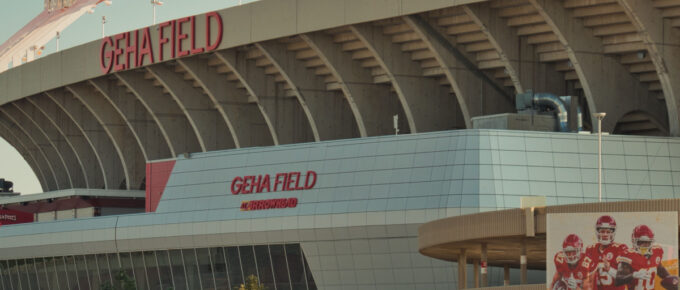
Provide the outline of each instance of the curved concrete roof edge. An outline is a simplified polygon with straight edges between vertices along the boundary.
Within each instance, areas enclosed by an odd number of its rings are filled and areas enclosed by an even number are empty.
[[[484,2],[488,0],[386,0],[392,4],[385,5],[383,0],[379,3],[351,0],[266,0],[216,11],[222,16],[224,31],[223,40],[217,51],[266,40],[353,24],[384,19],[421,12],[479,2]],[[99,66],[99,58],[100,40],[96,40],[36,60],[8,70],[0,75],[0,105],[46,91],[104,75]],[[157,44],[157,36],[156,29],[151,29],[151,38],[155,48]],[[203,31],[197,28],[196,34],[201,35]]]

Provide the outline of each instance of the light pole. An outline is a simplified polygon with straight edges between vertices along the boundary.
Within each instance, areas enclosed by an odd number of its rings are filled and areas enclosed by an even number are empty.
[[[102,38],[106,37],[105,36],[105,25],[107,21],[106,18],[106,16],[102,16]]]
[[[157,24],[156,23],[156,6],[164,5],[163,4],[163,2],[159,0],[151,0],[151,2],[153,9],[153,25]]]
[[[602,112],[598,113],[594,113],[593,115],[598,121],[598,182],[599,202],[603,201],[602,200],[602,121],[606,115],[606,113]]]

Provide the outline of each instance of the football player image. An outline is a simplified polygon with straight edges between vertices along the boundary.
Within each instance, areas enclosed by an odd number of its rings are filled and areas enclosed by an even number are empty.
[[[580,237],[575,234],[569,234],[564,240],[562,246],[562,250],[555,255],[554,260],[556,271],[551,284],[551,289],[556,290],[587,290],[596,289],[596,265],[592,259],[586,255],[583,249],[583,243]]]
[[[626,285],[630,290],[648,290],[655,289],[655,278],[658,274],[663,288],[670,290],[678,289],[678,277],[670,275],[666,268],[661,263],[664,252],[662,248],[654,244],[654,233],[647,225],[639,225],[634,228],[632,235],[632,249],[629,249],[622,255],[617,258],[618,265],[618,269],[616,277],[616,285]]]
[[[625,290],[625,285],[615,285],[615,280],[617,272],[618,266],[616,259],[625,252],[629,248],[624,244],[618,243],[614,241],[616,229],[616,222],[612,216],[604,215],[597,219],[595,227],[597,240],[598,242],[586,248],[586,255],[592,259],[597,266],[597,289],[604,290]]]

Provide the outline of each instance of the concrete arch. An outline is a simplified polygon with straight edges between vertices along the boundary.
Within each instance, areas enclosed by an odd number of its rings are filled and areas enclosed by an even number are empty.
[[[340,49],[340,46],[334,43],[332,37],[322,32],[299,35],[309,47],[314,50],[338,81],[341,89],[345,96],[353,113],[361,137],[393,134],[394,130],[391,122],[392,116],[399,114],[401,110],[399,102],[390,94],[390,86],[374,84],[371,74]]]
[[[452,41],[419,16],[402,17],[404,21],[419,36],[433,54],[440,65],[456,96],[457,101],[465,122],[466,128],[472,128],[471,118],[477,116],[496,113],[514,111],[513,98],[503,87],[480,70],[470,61],[471,57],[466,55],[462,50],[455,48]],[[493,99],[498,102],[484,102],[484,99]]]
[[[110,104],[117,113],[121,116],[121,120],[125,122],[136,140],[145,156],[145,160],[152,160],[169,158],[173,157],[170,153],[168,145],[162,137],[157,124],[146,109],[135,96],[127,92],[116,84],[117,78],[111,79],[99,78],[88,81]],[[96,99],[96,103],[102,103],[100,99]]]
[[[151,80],[146,79],[143,72],[133,71],[127,71],[115,74],[119,79],[137,98],[146,108],[159,125],[161,133],[168,144],[170,149],[171,154],[174,158],[179,154],[187,152],[199,152],[203,151],[197,137],[196,132],[185,115],[175,102],[168,102],[168,98],[163,95],[162,89],[152,85]]]
[[[280,97],[277,93],[277,87],[275,82],[264,74],[253,62],[247,59],[245,53],[239,52],[234,50],[216,51],[216,56],[230,69],[244,86],[252,98],[254,98],[260,108],[274,138],[275,144],[288,144],[302,142],[310,142],[315,141],[306,117],[303,112],[298,101],[292,98]]]
[[[307,116],[316,140],[327,140],[353,138],[359,135],[355,118],[346,99],[340,93],[327,90],[325,84],[317,76],[300,64],[293,53],[287,50],[285,46],[275,41],[268,41],[255,44],[265,56],[278,70],[281,75],[289,85]]]
[[[26,97],[26,99],[47,118],[66,140],[72,148],[81,166],[86,182],[88,188],[105,188],[105,184],[102,166],[98,156],[96,155],[92,146],[85,137],[80,129],[74,124],[72,119],[68,116],[48,97],[44,95]]]
[[[159,64],[147,68],[166,89],[182,110],[194,129],[201,145],[202,151],[209,151],[234,148],[236,147],[234,137],[225,120],[208,98],[187,83],[182,76],[175,72],[170,67],[165,64]]]
[[[561,93],[565,91],[564,84],[564,77],[544,63],[540,62],[533,47],[519,37],[516,31],[507,25],[503,17],[499,14],[497,9],[491,9],[489,2],[485,3],[471,4],[463,6],[464,11],[481,29],[498,53],[501,59],[505,64],[505,68],[513,83],[516,93],[524,93],[528,88],[536,92],[542,92]]]
[[[63,158],[49,138],[45,135],[44,131],[40,128],[32,121],[20,110],[12,104],[8,104],[0,107],[0,111],[3,111],[17,126],[19,128],[24,131],[29,138],[33,141],[37,148],[42,152],[46,159],[50,169],[53,171],[58,189],[63,189],[72,188],[71,178]]]
[[[545,20],[565,48],[568,56],[576,72],[588,102],[588,108],[590,112],[607,112],[607,116],[602,123],[605,131],[612,131],[615,126],[615,121],[631,110],[642,108],[661,116],[665,115],[665,110],[661,108],[655,98],[649,95],[649,91],[635,78],[615,59],[605,55],[602,43],[586,29],[579,19],[571,17],[569,12],[558,1],[528,0],[532,5]]]
[[[91,113],[95,120],[99,123],[106,134],[110,139],[115,150],[122,162],[126,185],[126,189],[137,189],[142,183],[145,176],[145,166],[146,154],[139,144],[122,117],[111,106],[92,86],[86,83],[81,83],[72,85],[66,87],[84,106]]]
[[[48,189],[45,178],[42,173],[42,172],[30,151],[23,145],[9,128],[5,127],[5,124],[0,120],[0,136],[19,152],[26,161],[33,171],[37,178],[40,184],[43,191],[47,191]]]
[[[56,181],[56,177],[53,171],[50,167],[44,154],[22,129],[19,128],[4,112],[0,111],[0,123],[5,127],[7,131],[11,132],[23,146],[33,157],[40,172],[43,177],[45,185],[44,190],[50,191],[51,190],[59,190]]]
[[[249,102],[248,97],[244,90],[239,90],[234,84],[221,77],[214,66],[210,66],[207,59],[195,57],[197,58],[178,59],[178,63],[184,67],[200,85],[216,106],[227,122],[228,126],[233,133],[235,142],[238,147],[249,147],[274,145],[273,138],[270,133],[261,112],[256,104]]]
[[[457,119],[464,121],[463,116],[457,111],[455,99],[446,88],[438,84],[436,80],[424,77],[419,66],[383,33],[379,28],[369,24],[349,26],[351,30],[374,56],[389,78],[401,102],[411,133],[444,130],[455,128]]]
[[[645,135],[660,136],[668,136],[668,130],[661,121],[657,120],[654,115],[643,110],[635,110],[625,114],[616,120],[616,125],[613,131],[614,134],[628,134],[632,133]]]
[[[668,117],[669,130],[671,136],[680,136],[680,31],[671,27],[664,22],[664,16],[652,5],[651,1],[629,0],[617,0],[636,28],[649,53],[651,59],[655,67],[665,98]]]
[[[74,150],[66,138],[59,129],[54,126],[35,106],[26,99],[22,99],[14,102],[12,104],[34,123],[36,128],[45,135],[57,152],[63,161],[71,183],[71,188],[88,188],[88,184],[85,175],[83,167]]]
[[[69,91],[63,89],[49,91],[45,93],[57,106],[60,109],[69,117],[82,133],[85,138],[91,146],[100,163],[104,180],[104,185],[106,189],[119,189],[125,180],[125,188],[129,188],[123,164],[117,150],[114,146],[112,141],[100,123],[91,121],[96,119],[88,109]]]

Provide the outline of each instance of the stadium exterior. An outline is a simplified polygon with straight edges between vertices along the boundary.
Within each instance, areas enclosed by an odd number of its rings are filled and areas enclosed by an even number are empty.
[[[531,91],[571,96],[583,116],[586,130],[597,126],[588,116],[593,112],[608,112],[602,129],[616,134],[603,137],[603,196],[606,201],[676,198],[680,193],[680,123],[678,118],[680,91],[679,1],[502,0],[490,1],[391,0],[379,1],[331,0],[264,0],[255,3],[171,21],[89,43],[18,66],[0,74],[0,136],[15,147],[33,169],[47,195],[70,197],[64,190],[101,192],[90,195],[131,197],[146,189],[146,212],[0,226],[0,284],[2,289],[95,289],[126,274],[141,289],[225,289],[241,283],[253,274],[270,289],[454,289],[458,287],[456,257],[429,253],[417,230],[422,224],[452,217],[475,218],[475,214],[519,207],[522,196],[544,196],[548,206],[597,202],[597,137],[591,134],[473,129],[475,117],[517,112],[515,94]],[[503,268],[490,268],[491,284],[503,284]],[[520,282],[543,283],[545,278],[538,272]],[[32,206],[32,200],[21,200],[12,210]]]

